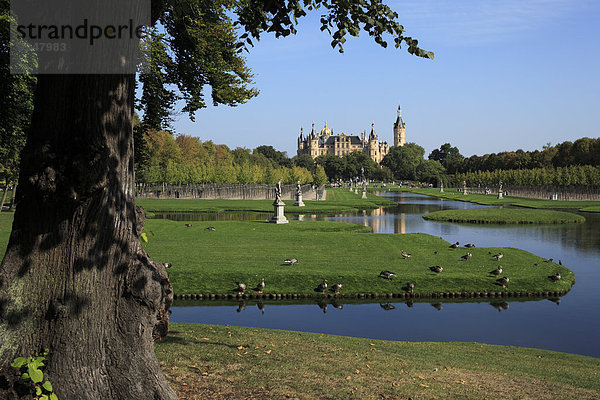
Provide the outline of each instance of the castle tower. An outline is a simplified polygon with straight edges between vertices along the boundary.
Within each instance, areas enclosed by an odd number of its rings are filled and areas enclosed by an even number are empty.
[[[401,116],[401,108],[399,104],[397,112],[397,119],[393,126],[394,140],[394,146],[403,146],[405,143],[405,124]]]

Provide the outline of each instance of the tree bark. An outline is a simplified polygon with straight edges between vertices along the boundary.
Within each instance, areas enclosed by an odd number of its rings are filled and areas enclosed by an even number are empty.
[[[6,254],[0,267],[0,399],[33,398],[18,391],[15,370],[10,364],[14,358],[40,355],[47,347],[50,351],[43,373],[61,400],[78,399],[175,399],[176,395],[169,386],[154,355],[153,332],[164,329],[172,299],[172,289],[164,266],[150,259],[138,240],[144,220],[136,213],[134,191],[132,118],[135,81],[134,75],[39,75],[31,129],[22,157],[18,198],[13,227]]]

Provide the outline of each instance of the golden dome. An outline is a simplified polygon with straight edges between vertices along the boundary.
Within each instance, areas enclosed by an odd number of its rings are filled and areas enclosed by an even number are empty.
[[[331,131],[327,126],[327,121],[325,121],[325,125],[323,129],[321,130],[320,135],[331,135]]]

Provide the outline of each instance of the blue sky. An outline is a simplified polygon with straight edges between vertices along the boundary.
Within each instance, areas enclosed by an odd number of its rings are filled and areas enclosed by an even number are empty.
[[[347,39],[344,55],[329,47],[330,37],[319,30],[319,9],[300,22],[298,35],[278,39],[265,35],[247,55],[248,64],[254,72],[260,96],[239,107],[210,107],[197,112],[195,122],[180,114],[175,124],[176,131],[229,146],[253,148],[266,143],[294,157],[300,128],[308,132],[313,121],[320,131],[326,121],[335,133],[358,134],[374,124],[380,139],[393,144],[392,128],[398,104],[402,106],[407,142],[415,142],[425,148],[427,154],[444,143],[450,142],[466,156],[519,149],[530,150],[539,149],[549,141],[553,144],[586,136],[600,137],[600,0],[461,0],[457,1],[425,0],[395,1],[387,0],[387,4],[395,10],[408,35],[419,40],[422,47],[435,53],[434,61],[408,55],[405,49],[381,48],[366,35]]]

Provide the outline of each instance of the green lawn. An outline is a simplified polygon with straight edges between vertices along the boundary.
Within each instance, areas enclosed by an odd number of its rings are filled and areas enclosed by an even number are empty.
[[[454,222],[475,223],[510,224],[551,224],[582,223],[586,221],[584,217],[573,213],[549,210],[506,208],[485,208],[479,209],[444,210],[432,212],[424,215],[423,218],[428,220]]]
[[[167,378],[181,399],[333,399],[484,399],[600,399],[600,359],[536,349],[468,343],[418,343],[386,341],[307,333],[238,327],[192,324],[170,324],[170,335],[155,344],[156,354]]]
[[[143,206],[147,212],[178,211],[185,212],[217,212],[240,211],[273,212],[273,200],[221,200],[199,199],[147,199],[141,198],[136,200],[136,204]],[[327,189],[327,199],[320,201],[304,199],[305,207],[292,206],[293,200],[286,200],[285,213],[311,213],[354,212],[358,209],[364,209],[377,208],[381,206],[393,206],[397,204],[392,201],[367,193],[367,199],[362,199],[362,191],[357,194],[341,189]]]
[[[415,282],[414,293],[426,295],[443,292],[523,292],[568,290],[574,281],[574,274],[566,268],[553,263],[545,263],[541,257],[516,248],[474,248],[469,250],[473,256],[468,262],[460,258],[468,252],[466,248],[450,249],[449,243],[438,237],[422,234],[367,234],[368,228],[360,225],[325,221],[292,221],[288,224],[279,225],[258,221],[192,222],[192,227],[186,227],[185,223],[165,220],[148,220],[145,229],[150,239],[146,247],[149,254],[158,261],[173,263],[168,272],[176,294],[236,294],[236,281],[246,282],[249,289],[254,288],[261,278],[265,278],[266,286],[265,293],[321,295],[313,290],[325,278],[330,284],[343,283],[342,294],[353,295],[361,293],[406,293],[405,286],[408,282]],[[504,267],[503,276],[511,278],[506,290],[496,283],[496,276],[488,273],[499,265]],[[398,276],[391,281],[377,276],[383,270],[391,270]],[[296,257],[299,261],[295,266],[287,266],[282,262],[289,257]],[[557,282],[551,282],[548,276],[559,271],[563,278]],[[440,265],[445,269],[438,275],[430,271],[429,266]],[[499,263],[491,256],[503,251],[504,257]],[[401,254],[403,250],[411,254],[410,258],[404,259]],[[209,225],[214,226],[216,231],[205,230]]]

